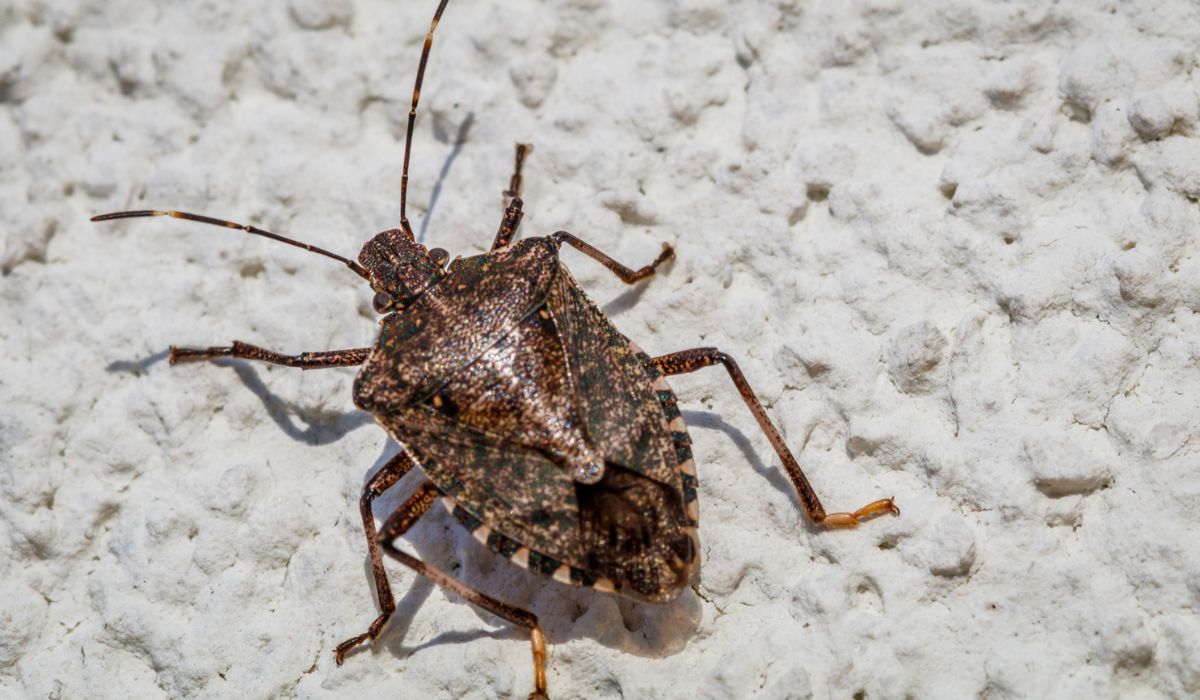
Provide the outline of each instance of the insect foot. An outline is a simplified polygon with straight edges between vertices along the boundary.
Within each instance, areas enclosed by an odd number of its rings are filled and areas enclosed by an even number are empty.
[[[826,514],[821,524],[832,527],[855,527],[863,520],[873,518],[886,512],[898,517],[901,511],[894,503],[894,498],[887,498],[874,501],[851,513],[841,512]]]
[[[707,367],[719,365],[724,367],[738,392],[762,431],[771,443],[782,463],[795,489],[805,511],[813,522],[830,526],[855,526],[862,520],[887,512],[897,517],[900,512],[892,498],[876,500],[852,513],[842,512],[827,514],[795,457],[788,448],[734,359],[716,348],[693,348],[651,359],[650,363],[661,375],[668,376],[688,373]]]

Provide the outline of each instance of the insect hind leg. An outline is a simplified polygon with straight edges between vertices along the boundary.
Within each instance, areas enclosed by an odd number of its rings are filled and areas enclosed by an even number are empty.
[[[387,554],[440,586],[453,592],[470,602],[512,623],[529,630],[534,668],[534,690],[529,696],[530,700],[544,700],[548,699],[545,669],[547,653],[544,635],[536,616],[531,612],[509,605],[476,590],[436,568],[409,554],[396,548],[395,541],[408,530],[440,494],[436,487],[427,480],[410,499],[388,519],[377,536],[378,543]]]
[[[335,658],[337,665],[341,666],[347,652],[360,644],[376,639],[389,619],[395,613],[395,601],[386,574],[374,524],[372,505],[375,499],[395,484],[417,464],[409,452],[403,449],[377,472],[364,488],[360,501],[360,509],[369,552],[376,591],[381,613],[370,625],[367,632],[345,640],[336,647]],[[432,502],[421,498],[411,498],[399,510],[419,510],[413,520],[426,510]]]
[[[663,375],[672,375],[689,373],[705,367],[721,364],[727,371],[736,388],[762,430],[773,446],[796,490],[805,512],[813,522],[830,526],[853,526],[865,519],[886,513],[898,516],[900,512],[892,498],[878,499],[853,512],[826,513],[810,483],[780,434],[767,415],[765,410],[734,360],[716,348],[694,348],[654,358],[649,361],[650,365]]]

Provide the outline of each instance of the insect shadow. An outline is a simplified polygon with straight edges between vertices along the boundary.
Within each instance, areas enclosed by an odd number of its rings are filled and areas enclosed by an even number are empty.
[[[640,284],[632,287],[606,303],[602,307],[602,312],[608,316],[616,316],[632,308],[640,299],[649,285],[645,284]]]
[[[425,242],[427,232],[434,210],[438,203],[443,186],[453,164],[462,150],[467,138],[470,129],[474,121],[474,112],[469,112],[461,124],[455,137],[453,147],[443,164],[431,191],[429,205],[422,221],[416,240],[421,243]]]
[[[702,613],[701,600],[690,589],[669,604],[644,603],[614,596],[588,588],[571,588],[558,585],[491,553],[439,506],[434,508],[405,534],[404,542],[424,560],[453,573],[472,586],[508,591],[507,598],[521,603],[537,615],[550,642],[556,643],[586,637],[612,648],[644,657],[663,658],[681,652],[700,624]],[[452,630],[413,644],[406,644],[409,627],[436,586],[423,576],[413,576],[409,584],[400,583],[404,579],[392,578],[398,590],[408,585],[402,597],[397,595],[395,614],[380,636],[380,646],[397,658],[407,658],[427,648],[449,644],[462,644],[481,639],[523,639],[523,633],[485,611],[458,601],[492,629]],[[386,519],[412,492],[421,479],[407,477],[372,504],[378,520]],[[615,605],[623,625],[615,634],[588,621],[578,622],[596,605]],[[390,439],[364,480],[365,485],[399,450]],[[364,575],[371,576],[370,557],[363,558]],[[606,613],[595,617],[600,624],[615,617]]]
[[[302,406],[285,400],[270,390],[249,363],[239,360],[216,360],[214,364],[232,369],[246,387],[260,399],[274,423],[286,434],[294,440],[313,445],[322,445],[335,442],[353,430],[373,422],[371,415],[358,409],[343,413]],[[152,366],[165,359],[169,352],[164,350],[137,360],[118,360],[106,365],[107,372],[123,372],[141,376]],[[304,427],[298,424],[296,419],[303,423]]]
[[[360,410],[338,413],[302,407],[285,401],[267,387],[250,364],[240,359],[215,360],[216,365],[232,368],[245,386],[258,396],[272,419],[281,430],[295,440],[314,445],[322,445],[334,442],[353,430],[373,422],[371,415]],[[423,240],[447,177],[455,161],[461,152],[474,121],[474,111],[466,115],[457,132],[452,150],[443,163],[431,193],[429,206],[422,223],[419,238]],[[122,372],[139,376],[169,356],[169,350],[163,350],[142,358],[133,360],[116,360],[104,367],[109,373]],[[292,419],[293,414],[308,427],[301,427]]]
[[[682,411],[685,420],[690,427],[712,429],[721,431],[731,440],[754,470],[777,490],[786,495],[797,508],[802,507],[795,490],[779,468],[770,466],[763,462],[746,434],[726,421],[719,415],[705,411]],[[812,531],[820,531],[807,520],[802,520]]]
[[[373,423],[372,415],[357,409],[342,413],[302,406],[286,401],[269,389],[249,363],[239,360],[218,360],[214,364],[233,369],[243,384],[260,399],[271,418],[282,431],[293,439],[313,445],[322,445],[335,442],[353,430]],[[293,419],[293,415],[307,426],[301,428]]]
[[[169,351],[163,350],[140,359],[134,360],[117,360],[110,363],[104,369],[110,373],[122,372],[139,376],[145,373],[150,367],[167,358]]]

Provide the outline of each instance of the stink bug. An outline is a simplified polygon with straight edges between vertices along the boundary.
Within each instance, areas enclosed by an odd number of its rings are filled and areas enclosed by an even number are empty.
[[[520,566],[560,581],[651,602],[670,601],[697,578],[699,567],[697,481],[688,430],[666,377],[720,364],[724,368],[779,457],[808,516],[816,523],[850,526],[876,514],[899,512],[891,498],[877,500],[853,512],[826,513],[798,464],[733,359],[715,348],[696,348],[651,358],[621,334],[581,289],[557,256],[566,243],[604,265],[628,285],[646,279],[674,254],[667,245],[652,263],[634,271],[567,232],[513,241],[522,217],[521,170],[530,147],[518,143],[514,173],[505,194],[511,197],[489,253],[452,260],[445,250],[418,245],[406,215],[408,172],[417,105],[434,32],[449,0],[440,0],[424,42],[408,116],[401,186],[401,228],[380,232],[365,244],[355,260],[251,226],[179,211],[141,210],[98,215],[93,221],[161,215],[227,227],[297,246],[342,262],[371,285],[381,328],[373,347],[285,355],[237,341],[226,347],[170,348],[170,363],[233,357],[304,368],[360,366],[352,396],[402,447],[364,486],[360,508],[381,611],[366,631],[339,644],[334,651],[339,666],[349,650],[377,638],[396,608],[383,563],[384,553],[477,605],[530,631],[534,665],[534,698],[546,698],[545,641],[536,616],[477,591],[395,546],[398,539],[439,499],[478,541]],[[425,480],[376,531],[372,502],[416,467]]]

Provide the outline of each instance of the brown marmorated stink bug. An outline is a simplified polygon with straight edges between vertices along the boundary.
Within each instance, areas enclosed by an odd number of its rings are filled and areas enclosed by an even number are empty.
[[[687,428],[666,377],[721,364],[780,458],[809,518],[820,524],[848,526],[873,515],[899,512],[891,498],[877,500],[853,512],[827,513],[732,357],[714,348],[696,348],[651,358],[619,332],[579,287],[557,255],[564,242],[596,260],[630,285],[646,278],[674,254],[668,245],[649,266],[631,270],[564,230],[545,237],[512,241],[522,216],[521,171],[529,146],[517,144],[515,171],[505,195],[511,197],[489,253],[451,261],[446,250],[416,244],[405,210],[410,153],[417,105],[434,31],[449,0],[441,0],[424,41],[408,116],[401,190],[401,227],[376,234],[354,260],[251,226],[179,211],[141,210],[98,215],[92,221],[165,216],[222,226],[273,239],[341,261],[370,284],[382,328],[373,347],[285,355],[237,341],[228,347],[170,348],[170,363],[233,357],[308,369],[361,365],[353,390],[354,404],[371,414],[402,448],[365,486],[359,503],[381,612],[365,632],[340,643],[334,652],[339,666],[350,649],[375,639],[396,609],[381,556],[383,552],[474,604],[530,631],[534,666],[534,698],[546,698],[545,641],[536,616],[479,592],[398,548],[394,544],[438,499],[481,543],[520,566],[560,581],[651,602],[669,602],[696,579],[699,570],[697,481]],[[415,467],[425,476],[422,485],[376,531],[371,503]]]

